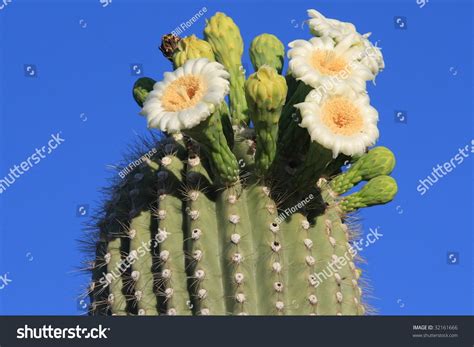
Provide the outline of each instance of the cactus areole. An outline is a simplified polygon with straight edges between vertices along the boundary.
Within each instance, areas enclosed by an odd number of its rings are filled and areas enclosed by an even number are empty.
[[[282,77],[285,47],[273,34],[260,34],[250,44],[250,56],[255,72],[247,78],[242,66],[243,42],[239,29],[232,19],[220,12],[208,20],[203,39],[193,36],[181,38],[165,34],[161,50],[172,63],[173,71],[165,73],[162,79],[141,78],[134,84],[133,95],[150,128],[158,129],[163,134],[140,153],[140,164],[113,185],[104,208],[96,220],[95,257],[89,291],[91,315],[364,315],[367,310],[359,281],[361,271],[357,267],[357,255],[350,245],[355,232],[350,223],[350,214],[361,208],[388,203],[397,193],[397,183],[389,176],[395,165],[394,153],[384,147],[373,147],[378,137],[378,112],[371,106],[365,87],[384,67],[382,52],[351,24],[328,19],[315,10],[308,10],[312,39],[294,41],[288,44],[289,71]],[[359,191],[355,188],[362,180],[367,182]]]

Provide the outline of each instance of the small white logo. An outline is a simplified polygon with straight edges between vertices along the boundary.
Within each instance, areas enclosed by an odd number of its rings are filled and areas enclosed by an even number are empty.
[[[103,7],[105,8],[106,7],[112,3],[112,0],[99,0],[99,1],[102,6]]]

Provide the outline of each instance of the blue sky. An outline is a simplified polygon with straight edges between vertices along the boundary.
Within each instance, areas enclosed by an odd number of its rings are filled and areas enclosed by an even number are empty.
[[[88,279],[75,271],[83,257],[76,242],[82,236],[81,227],[100,198],[98,191],[114,173],[106,167],[119,162],[128,145],[147,132],[144,119],[137,115],[138,109],[131,96],[131,87],[136,79],[132,66],[138,64],[144,75],[159,79],[170,67],[158,50],[161,35],[171,31],[206,6],[208,17],[219,10],[232,16],[241,29],[247,50],[252,37],[264,32],[275,34],[285,43],[298,38],[308,38],[305,9],[315,8],[328,16],[354,23],[360,32],[373,32],[371,37],[383,50],[387,69],[377,78],[377,85],[369,88],[372,103],[379,111],[381,136],[379,144],[390,147],[398,157],[394,175],[399,185],[399,194],[391,204],[364,210],[360,215],[364,234],[377,227],[384,236],[359,253],[367,260],[362,273],[371,286],[369,302],[380,314],[393,315],[473,314],[474,277],[473,272],[473,184],[474,152],[422,196],[417,190],[418,182],[430,175],[434,166],[448,162],[465,146],[473,147],[473,14],[471,1],[431,1],[422,6],[421,1],[353,1],[331,0],[309,1],[147,1],[115,0],[106,6],[105,0],[62,1],[13,0],[0,10],[0,179],[15,165],[19,165],[59,133],[63,141],[0,195],[0,289],[0,314],[82,314],[76,298]],[[183,33],[201,35],[206,20],[202,18]],[[251,66],[247,55],[244,61],[249,71]],[[4,276],[12,281],[2,286]]]

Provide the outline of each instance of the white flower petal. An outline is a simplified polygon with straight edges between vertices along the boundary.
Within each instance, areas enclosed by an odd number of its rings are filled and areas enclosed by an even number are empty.
[[[148,127],[155,128],[171,133],[178,132],[184,129],[192,128],[210,116],[225,98],[229,91],[229,74],[219,62],[211,62],[204,58],[187,61],[184,65],[173,72],[165,72],[163,81],[155,83],[153,90],[148,95],[141,110],[141,114],[147,117]],[[166,94],[171,91],[171,97]]]
[[[182,67],[183,69],[184,75],[193,75],[193,69],[196,63],[199,59],[195,60],[190,60],[185,63]]]
[[[334,19],[329,19],[325,17],[320,13],[313,9],[307,11],[308,15],[310,18],[308,21],[310,28],[311,32],[316,36],[328,36],[333,38],[337,38],[348,34],[357,31],[353,24],[339,21]]]
[[[164,85],[166,85],[172,82],[177,79],[177,74],[170,72],[165,72],[164,75],[163,81],[161,83]],[[177,70],[181,69],[183,68],[180,68]],[[158,83],[160,83],[159,81]]]
[[[194,75],[198,75],[202,73],[201,72],[204,66],[206,65],[207,61],[206,59],[198,59],[192,68],[192,72],[190,72]]]
[[[383,70],[385,66],[381,50],[379,47],[373,45],[369,40],[371,33],[362,34],[358,33],[354,25],[333,19],[327,18],[317,11],[315,10],[308,10],[307,13],[310,18],[308,21],[310,29],[313,35],[323,38],[326,37],[331,39],[345,47],[356,46],[362,51],[359,54],[358,60],[363,64],[369,68],[374,77],[381,71]]]
[[[168,122],[165,127],[167,132],[172,133],[176,133],[180,131],[182,123],[180,122],[179,118],[175,117],[170,117]]]

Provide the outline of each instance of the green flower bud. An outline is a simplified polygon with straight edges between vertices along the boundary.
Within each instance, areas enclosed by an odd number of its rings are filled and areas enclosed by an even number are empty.
[[[396,181],[391,176],[382,175],[372,179],[359,191],[344,198],[341,202],[342,209],[346,212],[350,212],[360,208],[387,203],[392,201],[398,190]]]
[[[247,105],[244,92],[245,72],[243,68],[241,60],[243,52],[243,41],[239,29],[232,19],[223,13],[218,12],[208,21],[204,31],[205,38],[211,45],[215,55],[216,60],[225,66],[230,75],[230,96],[229,94],[231,116],[234,125],[242,125],[248,123]]]
[[[395,165],[395,158],[393,153],[388,148],[380,146],[372,149],[366,154],[362,155],[352,166],[348,171],[334,178],[334,179],[331,183],[331,187],[336,193],[341,194],[347,191],[362,180],[366,181],[381,175],[387,175],[391,173]]]
[[[153,87],[156,82],[156,81],[152,79],[147,77],[145,77],[138,79],[135,83],[133,89],[133,96],[135,100],[140,107],[143,107],[143,104],[149,92],[153,90]]]
[[[187,61],[191,59],[206,58],[211,61],[215,60],[211,45],[206,41],[199,39],[195,35],[191,35],[182,39],[178,44],[173,56],[173,61],[176,69],[181,66]]]
[[[268,111],[281,110],[285,102],[287,91],[287,87],[285,78],[277,73],[277,71],[272,66],[265,65],[260,67],[257,72],[251,75],[245,84],[246,95],[247,101],[251,111],[252,121],[257,122],[263,120],[258,118],[263,115],[268,116]],[[271,116],[279,118],[281,112],[274,112]]]
[[[284,44],[274,35],[265,33],[255,37],[251,44],[250,51],[250,57],[255,70],[257,70],[264,65],[268,65],[276,69],[280,73],[282,72],[285,52]]]
[[[270,167],[275,157],[278,132],[278,124],[282,108],[285,102],[287,91],[287,87],[285,78],[277,73],[276,69],[266,65],[262,65],[257,72],[251,75],[245,84],[246,97],[250,112],[251,118],[254,124],[257,140],[257,145],[255,162],[258,173],[264,175]]]
[[[204,30],[205,38],[211,45],[218,61],[228,68],[232,66],[240,65],[243,52],[243,41],[238,27],[232,19],[223,13],[218,12],[208,21]]]

